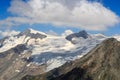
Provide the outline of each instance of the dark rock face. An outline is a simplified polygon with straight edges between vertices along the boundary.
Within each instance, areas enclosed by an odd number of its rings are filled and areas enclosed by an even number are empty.
[[[58,77],[56,77],[49,80],[92,80],[92,78],[87,75],[85,75],[85,70],[80,68],[75,68],[69,72]]]
[[[32,31],[29,29],[27,30],[26,30],[17,35],[17,37],[23,36],[23,35],[33,38],[37,39],[38,38],[42,39],[47,37],[48,36],[38,33],[35,34],[30,32]]]
[[[14,53],[19,54],[23,52],[24,50],[28,50],[27,49],[26,45],[22,44],[21,44],[19,45],[18,45],[15,47],[7,51],[0,53],[0,58],[4,58],[5,57],[9,54]]]
[[[3,42],[10,37],[6,37],[2,39],[0,39],[0,49],[3,45]]]
[[[71,39],[77,37],[77,38],[81,37],[85,39],[89,37],[89,36],[86,31],[82,30],[84,31],[80,31],[79,33],[75,33],[67,36],[66,39],[70,41],[73,40]]]
[[[14,52],[19,54],[23,52],[23,51],[28,49],[25,44],[22,44],[18,45],[14,48],[13,49]]]
[[[119,80],[120,78],[120,74],[119,76],[120,72],[120,41],[119,43],[116,39],[112,38],[109,38],[111,39],[108,39],[104,41],[100,44],[98,45],[86,55],[82,57],[83,58],[77,60],[70,63],[66,63],[66,64],[60,67],[49,72],[42,75],[34,76],[26,76],[21,80]],[[57,71],[57,76],[56,74]]]

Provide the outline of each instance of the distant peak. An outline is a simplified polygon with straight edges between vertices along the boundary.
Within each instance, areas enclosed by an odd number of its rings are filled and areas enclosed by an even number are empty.
[[[85,30],[81,30],[79,33],[87,33]]]
[[[77,33],[74,33],[67,36],[66,39],[70,41],[73,39],[71,38],[80,38],[81,37],[85,39],[89,38],[91,36],[84,30],[81,31]]]
[[[32,38],[36,38],[34,39],[38,38],[42,38],[40,39],[47,37],[47,34],[44,33],[30,28],[26,30],[17,35],[18,37],[23,36],[23,35],[28,36]]]
[[[88,38],[89,34],[84,30],[83,30],[78,33],[79,35],[80,36],[84,38]]]

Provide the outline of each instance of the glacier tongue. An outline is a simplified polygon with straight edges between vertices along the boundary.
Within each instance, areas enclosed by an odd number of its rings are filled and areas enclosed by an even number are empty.
[[[46,72],[58,67],[63,65],[66,61],[60,57],[56,57],[56,58],[51,59],[47,61],[47,65]]]
[[[86,39],[79,37],[81,38],[73,38],[72,41],[77,44],[74,44],[71,42],[67,40],[63,37],[59,36],[60,37],[56,36],[52,37],[54,36],[50,37],[48,37],[44,39],[39,42],[40,44],[35,45],[34,43],[32,50],[33,51],[32,54],[33,62],[39,64],[45,64],[47,65],[46,70],[47,71],[51,70],[60,66],[64,64],[65,62],[72,61],[76,59],[80,58],[87,53],[98,44],[103,40],[106,38],[101,38],[97,39],[96,37],[91,37]]]

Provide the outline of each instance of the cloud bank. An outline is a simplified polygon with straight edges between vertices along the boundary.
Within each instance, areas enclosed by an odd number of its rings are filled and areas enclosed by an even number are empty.
[[[63,34],[62,32],[62,36],[66,36],[65,37],[69,35],[75,33],[73,31],[69,30],[65,30]]]
[[[5,31],[0,31],[0,37],[3,37],[12,36],[16,35],[20,33],[19,31],[11,30],[13,31],[7,30]]]
[[[8,13],[9,12],[15,16],[11,17],[8,17],[7,19],[0,21],[0,25],[9,26],[15,26],[23,24],[30,24],[30,25],[34,24],[47,23],[52,24],[56,26],[63,26],[79,28],[89,30],[97,30],[95,31],[105,30],[110,27],[114,26],[115,24],[119,23],[119,16],[118,16],[113,12],[109,9],[105,7],[101,4],[97,2],[92,2],[85,0],[25,0],[27,1],[19,0],[12,0],[11,5],[8,9]]]

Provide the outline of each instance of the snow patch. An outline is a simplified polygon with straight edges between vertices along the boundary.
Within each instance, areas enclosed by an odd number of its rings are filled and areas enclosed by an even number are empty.
[[[19,73],[20,71],[21,70],[16,70],[14,71]]]
[[[112,37],[116,39],[119,41],[120,41],[120,35],[116,35]]]
[[[67,61],[60,59],[62,58],[57,57],[57,58],[49,60],[47,63],[47,65],[46,72],[58,67],[59,67],[65,63]]]
[[[48,35],[43,32],[39,32],[41,31],[34,30],[30,28],[31,29],[29,29],[31,33],[35,34],[39,33],[44,35]]]

